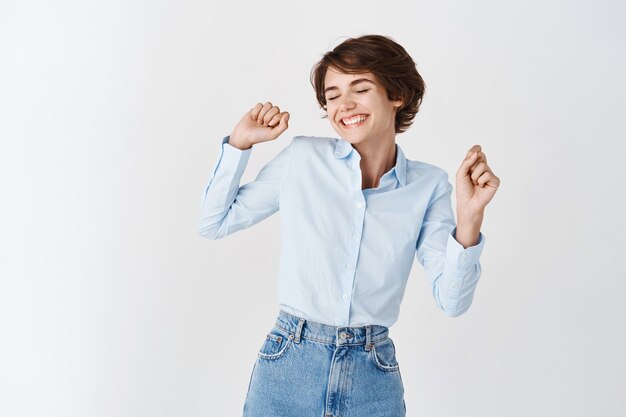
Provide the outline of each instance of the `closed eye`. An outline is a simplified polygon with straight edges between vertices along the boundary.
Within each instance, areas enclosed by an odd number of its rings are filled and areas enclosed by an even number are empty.
[[[369,89],[364,89],[366,90],[360,90],[356,92],[358,93],[363,93],[369,91]],[[331,101],[339,97],[340,96],[336,96],[336,97],[329,98],[326,100]]]

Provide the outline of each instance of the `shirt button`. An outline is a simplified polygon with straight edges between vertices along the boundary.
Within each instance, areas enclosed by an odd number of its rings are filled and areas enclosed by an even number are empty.
[[[357,233],[353,232],[352,235],[353,238],[357,237]]]
[[[342,298],[345,300],[349,297],[348,296],[347,294],[343,294]]]
[[[455,282],[451,284],[451,287],[455,289],[459,288],[459,285]]]
[[[358,203],[357,204],[357,208],[361,208],[363,205],[364,204],[360,202]]]
[[[468,254],[467,253],[463,253],[461,254],[461,258],[463,261],[467,261],[468,257]]]

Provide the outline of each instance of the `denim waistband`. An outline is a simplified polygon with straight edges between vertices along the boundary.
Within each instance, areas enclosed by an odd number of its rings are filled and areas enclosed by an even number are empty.
[[[323,343],[341,345],[366,345],[367,350],[373,344],[388,337],[389,329],[381,325],[367,325],[359,327],[335,326],[320,323],[301,318],[288,313],[280,309],[275,325],[294,335],[294,342],[299,343],[301,338],[314,340]]]

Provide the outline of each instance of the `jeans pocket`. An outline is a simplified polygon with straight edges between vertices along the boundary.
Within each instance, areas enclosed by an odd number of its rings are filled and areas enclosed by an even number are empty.
[[[292,344],[293,342],[294,335],[276,326],[275,325],[268,333],[258,353],[259,358],[270,360],[275,360],[283,356]]]
[[[388,337],[383,340],[374,344],[370,352],[378,369],[388,372],[399,371],[399,365],[396,358],[395,347],[391,338]]]

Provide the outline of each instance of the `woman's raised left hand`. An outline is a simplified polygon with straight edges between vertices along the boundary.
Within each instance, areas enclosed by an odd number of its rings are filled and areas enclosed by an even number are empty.
[[[480,145],[473,145],[467,153],[466,156],[456,174],[456,191],[457,215],[476,216],[481,216],[484,212],[486,205],[491,201],[497,190],[500,184],[500,180],[492,171],[488,165],[486,157]]]

